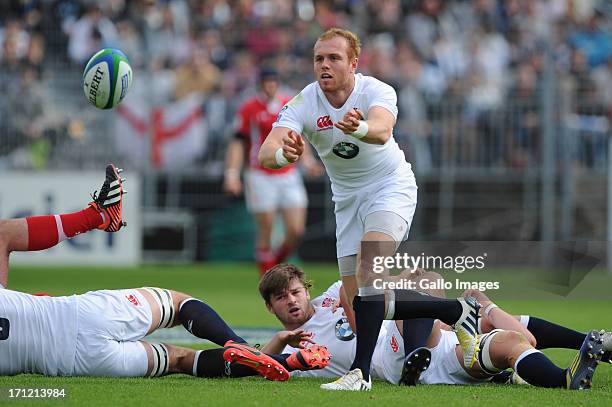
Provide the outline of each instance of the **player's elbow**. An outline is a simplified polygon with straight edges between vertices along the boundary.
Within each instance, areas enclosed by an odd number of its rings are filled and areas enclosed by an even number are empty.
[[[526,337],[528,341],[532,347],[536,348],[537,344],[537,341],[533,334],[530,334],[532,333],[528,331],[527,330]]]
[[[269,159],[268,161],[265,153],[265,149],[263,147],[259,150],[258,155],[258,161],[259,165],[265,168],[271,168],[270,166]]]
[[[383,145],[387,143],[387,141],[391,138],[392,132],[392,128],[387,127],[385,126],[380,132],[377,138],[376,137],[377,144]]]

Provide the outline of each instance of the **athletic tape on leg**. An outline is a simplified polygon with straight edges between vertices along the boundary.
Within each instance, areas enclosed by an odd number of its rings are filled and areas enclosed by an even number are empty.
[[[503,370],[495,367],[491,359],[490,352],[490,346],[492,338],[497,334],[503,331],[500,329],[496,329],[482,336],[480,342],[480,348],[477,355],[478,362],[481,368],[487,373],[493,375],[498,373]]]
[[[170,291],[166,289],[162,289],[154,287],[145,287],[144,289],[152,295],[158,305],[160,309],[160,321],[157,328],[167,328],[171,326],[174,321],[174,317],[175,313],[174,304]]]
[[[338,264],[341,277],[348,276],[352,276],[356,275],[357,263],[357,255],[349,255],[351,256],[346,256],[338,258]]]
[[[152,350],[153,356],[153,368],[150,373],[149,377],[157,377],[162,376],[168,373],[169,367],[169,354],[168,350],[165,345],[161,344],[151,343]]]
[[[395,309],[395,292],[392,290],[387,290],[385,292],[387,300],[387,311],[385,317],[386,320],[392,320],[394,319]]]
[[[391,237],[396,242],[396,250],[399,245],[407,236],[409,228],[408,222],[399,215],[393,212],[387,211],[377,211],[367,215],[364,220],[364,233],[371,232],[378,232],[383,233]]]
[[[360,287],[358,290],[358,295],[362,297],[365,297],[379,295],[384,294],[385,291],[382,289],[378,289],[373,286],[370,286],[366,287]]]

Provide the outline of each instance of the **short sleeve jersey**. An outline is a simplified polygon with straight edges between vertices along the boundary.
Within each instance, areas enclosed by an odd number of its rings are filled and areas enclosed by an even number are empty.
[[[384,145],[366,143],[344,133],[334,126],[349,110],[357,108],[367,116],[368,111],[375,106],[383,107],[397,117],[397,96],[395,90],[389,85],[373,77],[355,74],[355,86],[350,96],[341,108],[334,108],[329,102],[317,82],[311,83],[283,107],[273,126],[288,128],[306,137],[318,153],[332,182],[333,192],[343,191],[361,188],[393,172],[406,161],[403,153],[392,136]]]
[[[340,376],[346,373],[349,369],[355,354],[356,346],[356,338],[341,307],[333,313],[333,304],[340,299],[341,282],[336,282],[331,286],[320,296],[311,301],[316,311],[307,322],[299,328],[314,334],[313,341],[319,344],[325,345],[333,356],[328,366],[324,370],[294,371],[292,375],[303,377]],[[292,353],[298,350],[286,345],[282,353]]]

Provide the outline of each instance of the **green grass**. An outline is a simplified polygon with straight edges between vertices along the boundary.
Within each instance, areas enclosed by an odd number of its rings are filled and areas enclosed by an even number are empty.
[[[317,387],[325,380],[307,379],[294,379],[284,383],[272,383],[259,378],[229,379],[199,379],[188,376],[178,375],[157,379],[60,378],[50,378],[34,375],[23,375],[12,377],[0,377],[0,389],[26,387],[67,388],[68,397],[65,401],[43,400],[24,400],[9,402],[0,398],[0,405],[65,405],[127,405],[131,406],[174,405],[315,405],[351,405],[368,402],[378,405],[405,405],[412,402],[420,405],[481,405],[491,403],[507,405],[609,405],[612,394],[612,365],[601,365],[596,374],[594,388],[586,393],[517,386],[420,386],[416,388],[402,388],[375,381],[372,393],[345,394],[322,392]],[[208,302],[233,326],[280,326],[267,311],[257,293],[257,272],[251,264],[204,264],[184,266],[149,266],[125,269],[79,268],[12,268],[10,278],[10,288],[28,292],[45,292],[55,295],[79,293],[94,289],[135,287],[145,285],[166,287],[189,293]],[[612,328],[612,302],[601,297],[597,300],[586,300],[584,294],[565,298],[501,300],[497,303],[515,313],[529,313],[585,331],[595,327]],[[318,294],[338,278],[334,265],[306,265],[306,270],[315,284],[314,295]],[[562,350],[545,351],[560,366],[568,365],[575,352]],[[578,288],[579,292],[588,292],[589,287],[601,288],[602,281],[610,281],[599,276],[588,277]]]

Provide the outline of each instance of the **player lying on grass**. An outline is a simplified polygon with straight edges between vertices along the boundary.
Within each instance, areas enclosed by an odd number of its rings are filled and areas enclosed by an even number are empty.
[[[590,387],[592,376],[602,353],[612,347],[611,333],[602,334],[598,331],[582,334],[536,318],[530,318],[536,329],[531,333],[515,318],[506,313],[478,292],[466,292],[465,296],[474,296],[483,303],[482,335],[478,352],[478,363],[472,368],[464,368],[462,351],[455,333],[444,329],[439,321],[435,323],[427,344],[431,351],[418,349],[408,355],[404,355],[403,321],[386,321],[378,338],[372,362],[373,375],[393,383],[415,384],[417,380],[425,384],[470,384],[485,383],[505,369],[511,368],[530,384],[542,387],[555,387],[577,389]],[[350,366],[355,350],[355,334],[350,326],[340,288],[341,282],[334,283],[325,293],[311,301],[308,290],[310,286],[304,279],[304,273],[297,267],[285,264],[274,267],[261,279],[259,289],[269,311],[275,314],[288,332],[310,332],[313,340],[329,349],[332,359],[326,368],[318,371],[294,372],[299,376],[322,377],[333,377]],[[535,342],[580,350],[571,368],[565,369],[558,368],[542,353],[534,348]],[[282,332],[268,344],[266,351],[273,353],[292,351],[292,347],[283,341],[281,336],[286,337],[287,332]],[[434,273],[426,273],[418,277],[430,280],[441,277]],[[552,341],[548,338],[553,335],[558,337]],[[439,296],[444,293],[431,293]]]
[[[124,193],[120,171],[111,164],[106,170],[106,179],[99,193],[85,210],[71,214],[42,216],[0,221],[0,354],[0,374],[36,373],[53,376],[110,376],[117,377],[160,376],[172,373],[182,373],[203,377],[219,377],[226,370],[236,370],[235,375],[259,374],[271,380],[287,380],[293,367],[310,368],[309,364],[301,362],[310,351],[304,351],[291,355],[267,355],[247,345],[245,341],[233,332],[215,311],[205,303],[180,292],[158,288],[146,288],[95,291],[66,297],[36,296],[7,289],[10,252],[40,250],[54,246],[64,239],[95,229],[116,232],[125,224],[122,220],[122,197]],[[194,335],[211,341],[225,348],[200,351],[164,344],[151,343],[141,340],[147,335],[159,328],[171,327],[181,324]],[[284,338],[296,346],[304,338],[302,334]],[[319,366],[324,366],[327,361],[325,353],[319,360]]]

